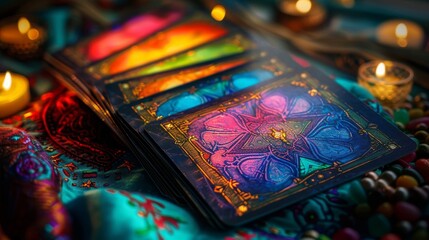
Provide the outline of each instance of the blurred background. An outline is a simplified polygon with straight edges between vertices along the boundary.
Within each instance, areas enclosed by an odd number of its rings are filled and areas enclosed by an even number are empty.
[[[270,38],[274,44],[288,49],[303,57],[329,74],[341,78],[356,80],[358,68],[365,62],[378,59],[398,61],[412,66],[415,74],[415,81],[417,87],[429,88],[429,46],[428,35],[429,29],[429,1],[420,0],[234,0],[215,1],[211,0],[189,1],[223,18],[231,20]],[[26,75],[39,71],[43,65],[42,57],[45,52],[51,53],[111,27],[136,12],[149,8],[155,2],[147,0],[45,0],[39,1],[17,0],[12,1],[2,0],[0,4],[0,14],[3,24],[20,15],[25,15],[40,26],[46,31],[41,49],[32,56],[19,56],[9,52],[8,47],[1,44],[0,65],[2,69],[10,69]]]
[[[217,5],[223,6],[226,18],[247,26],[248,28],[270,33],[281,44],[294,51],[300,52],[314,60],[334,67],[342,73],[355,75],[358,67],[361,63],[370,59],[392,59],[411,64],[416,67],[417,82],[425,82],[419,79],[427,77],[425,71],[429,69],[429,62],[428,55],[429,47],[427,34],[429,25],[429,1],[419,0],[286,0],[227,0],[221,1],[202,0],[190,2],[200,5],[210,11]],[[48,52],[53,52],[112,26],[133,13],[150,7],[153,2],[146,0],[94,0],[90,1],[48,0],[37,1],[19,0],[10,1],[2,0],[0,4],[0,15],[3,22],[16,15],[27,15],[44,28],[46,28],[47,36],[43,51]],[[2,57],[0,64],[4,66],[12,65],[17,66],[13,59],[6,59]],[[36,68],[27,65],[17,71],[31,71]],[[394,33],[399,23],[404,23],[399,33]],[[398,43],[397,39],[406,40]]]

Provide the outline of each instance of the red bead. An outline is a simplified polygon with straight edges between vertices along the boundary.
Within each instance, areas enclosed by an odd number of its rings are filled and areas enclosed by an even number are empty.
[[[418,159],[415,164],[415,166],[417,170],[422,176],[426,182],[427,184],[429,181],[429,159]]]
[[[421,214],[419,209],[415,206],[409,203],[405,202],[399,202],[395,204],[394,209],[394,214],[396,218],[396,219],[406,221],[414,222],[418,220],[419,219]]]
[[[355,230],[351,228],[345,228],[341,229],[334,234],[332,240],[341,240],[345,239],[352,240],[359,240],[360,238],[359,233]]]
[[[425,123],[425,124],[429,125],[429,117],[420,117],[422,118],[415,119],[411,121],[406,125],[406,129],[410,130],[415,129],[417,125],[421,123]]]
[[[405,168],[409,167],[409,163],[403,160],[404,159],[400,159],[395,162],[395,163],[399,164],[404,168]]]
[[[416,157],[416,153],[414,152],[411,153],[401,158],[401,160],[403,160],[408,163],[412,162],[415,158]]]
[[[380,240],[401,240],[401,239],[398,235],[391,233],[389,233],[385,235],[380,238]]]

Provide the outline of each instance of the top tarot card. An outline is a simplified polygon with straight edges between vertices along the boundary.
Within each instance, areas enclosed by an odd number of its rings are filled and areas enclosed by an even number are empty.
[[[217,39],[226,35],[229,31],[226,27],[214,22],[213,20],[200,16],[195,16],[180,24],[175,25],[168,29],[157,33],[151,36],[145,40],[119,53],[111,55],[102,61],[90,66],[86,68],[86,72],[97,79],[121,73],[128,70],[151,63],[158,60],[174,55]]]
[[[144,133],[164,152],[170,163],[174,164],[221,221],[227,225],[239,225],[269,213],[358,176],[365,172],[385,164],[415,149],[415,143],[395,127],[322,74],[311,69],[296,69],[299,73],[272,81],[209,106],[205,105],[194,111],[179,115],[149,124]]]
[[[74,65],[78,67],[84,66],[100,60],[128,47],[149,36],[165,28],[178,21],[185,16],[186,12],[184,7],[179,4],[172,4],[152,9],[151,11],[138,15],[109,30],[71,46],[65,48],[58,54],[61,55]]]

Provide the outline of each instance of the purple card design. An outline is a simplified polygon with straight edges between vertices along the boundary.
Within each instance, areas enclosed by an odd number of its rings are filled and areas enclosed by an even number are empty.
[[[195,189],[221,220],[228,225],[236,225],[244,223],[340,183],[351,179],[369,170],[387,163],[415,149],[415,143],[397,129],[339,87],[325,79],[320,73],[308,71],[289,78],[284,78],[264,85],[249,92],[238,95],[218,104],[200,109],[194,112],[149,125],[146,131],[167,155],[172,163],[177,166]]]

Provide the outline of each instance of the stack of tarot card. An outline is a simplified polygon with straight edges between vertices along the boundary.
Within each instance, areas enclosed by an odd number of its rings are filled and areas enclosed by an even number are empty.
[[[83,101],[94,110],[133,151],[147,171],[165,195],[182,203],[187,202],[212,224],[219,227],[244,224],[385,164],[415,149],[415,143],[404,134],[303,60],[279,48],[273,48],[257,35],[225,21],[214,21],[208,12],[182,3],[162,3],[118,24],[113,28],[46,57],[50,70],[70,88],[77,92]]]

